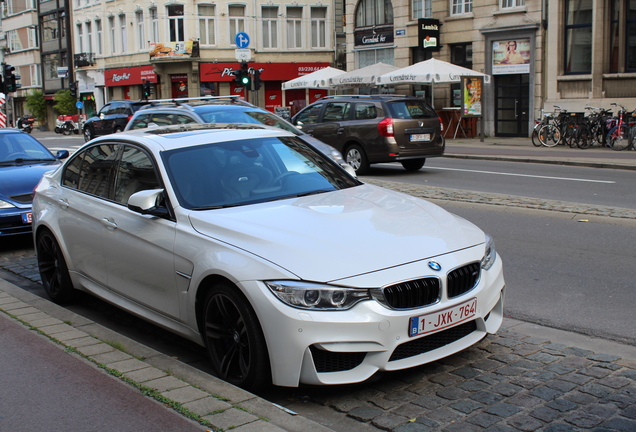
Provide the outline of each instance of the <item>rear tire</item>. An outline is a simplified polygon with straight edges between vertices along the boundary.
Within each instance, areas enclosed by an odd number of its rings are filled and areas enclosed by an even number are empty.
[[[63,304],[72,301],[77,293],[73,286],[63,254],[57,241],[50,231],[46,230],[37,235],[36,250],[37,260],[42,283],[47,294],[55,303]]]
[[[536,147],[540,147],[543,145],[539,139],[538,132],[538,130],[543,126],[539,126],[539,127],[534,129],[532,135],[531,140],[532,138],[532,144]]]
[[[623,125],[613,127],[607,135],[606,142],[610,148],[617,151],[621,151],[627,149],[630,145],[630,131],[629,126]]]
[[[363,149],[359,145],[355,144],[347,148],[345,155],[345,162],[355,169],[357,175],[361,175],[365,174],[369,171],[370,165],[367,157]]]
[[[86,127],[83,132],[85,141],[86,142],[90,141],[94,137],[89,127]]]
[[[559,144],[561,140],[561,134],[560,130],[556,127],[552,125],[545,125],[539,129],[538,136],[539,140],[541,144],[547,147],[553,147]]]
[[[402,166],[408,171],[417,171],[421,169],[424,165],[426,160],[425,158],[420,158],[422,159],[413,159],[405,160],[401,162]]]

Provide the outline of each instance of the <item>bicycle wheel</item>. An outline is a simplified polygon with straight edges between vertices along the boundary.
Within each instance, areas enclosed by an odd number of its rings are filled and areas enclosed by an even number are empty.
[[[539,147],[543,145],[539,139],[538,134],[538,130],[539,130],[541,126],[537,127],[535,127],[535,129],[533,131],[531,139],[532,139],[532,144],[537,147]]]
[[[577,127],[576,136],[576,145],[582,149],[586,149],[590,147],[593,143],[593,135],[591,131],[589,126],[585,125]]]
[[[626,125],[618,125],[611,129],[607,136],[606,141],[609,147],[614,150],[619,151],[624,150],[628,148],[630,143],[630,128]]]
[[[540,128],[538,133],[538,137],[542,145],[548,147],[553,147],[557,145],[561,140],[561,134],[560,130],[556,127],[552,125],[545,125]]]

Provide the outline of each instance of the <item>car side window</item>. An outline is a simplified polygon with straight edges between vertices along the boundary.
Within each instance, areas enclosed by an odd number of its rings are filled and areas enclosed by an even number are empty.
[[[104,198],[110,199],[112,187],[112,180],[114,173],[114,168],[117,163],[117,145],[104,144],[90,147],[83,152],[74,156],[72,160],[67,164],[63,177],[63,184],[68,187],[73,188],[86,193]]]
[[[147,128],[148,126],[150,114],[143,114],[134,118],[131,125],[130,129],[136,129]]]
[[[321,103],[310,107],[309,107],[297,115],[296,119],[296,123],[301,124],[316,123],[318,119],[318,116],[322,107]]]
[[[162,126],[167,126],[173,124],[172,120],[172,116],[171,114],[161,113],[153,113],[149,121],[149,124],[155,126],[153,125]]]
[[[349,113],[349,108],[350,104],[347,102],[334,102],[326,104],[326,105],[323,117],[323,122],[332,121],[342,121],[348,119]]]
[[[191,117],[184,115],[179,114],[178,116],[177,114],[176,124],[187,124],[198,123],[197,120]]]
[[[151,159],[147,153],[136,147],[125,145],[122,150],[120,161],[115,171],[114,200],[118,203],[126,205],[129,198],[132,194],[143,190],[156,189],[160,188],[160,183]]]
[[[99,115],[107,115],[111,113],[112,112],[110,112],[112,108],[111,104],[107,104],[103,106],[99,112]]]
[[[125,112],[125,105],[122,103],[114,103],[111,105],[111,109],[109,113],[110,114],[124,114]]]
[[[355,119],[358,120],[369,119],[373,119],[377,118],[377,113],[376,108],[374,104],[362,103],[357,103],[355,107]]]

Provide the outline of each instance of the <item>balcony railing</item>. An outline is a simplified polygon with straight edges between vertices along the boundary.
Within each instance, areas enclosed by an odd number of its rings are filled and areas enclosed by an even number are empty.
[[[75,67],[80,67],[93,66],[95,63],[95,54],[93,53],[79,53],[74,55],[74,61]]]

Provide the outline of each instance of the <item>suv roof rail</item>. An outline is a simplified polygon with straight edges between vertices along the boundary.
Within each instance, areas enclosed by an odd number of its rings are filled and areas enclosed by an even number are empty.
[[[197,97],[175,98],[161,99],[149,100],[148,103],[161,102],[170,102],[175,103],[185,101],[195,101],[218,100],[224,100],[228,99],[233,100],[239,100],[240,96],[238,95],[228,95],[226,96],[205,96]]]
[[[236,103],[236,104],[253,106],[252,104],[240,99],[240,96],[236,95],[230,95],[228,96],[213,96],[193,97],[181,98],[161,99],[149,100],[147,104],[141,108],[144,109],[149,109],[161,106],[162,107],[169,107],[167,106],[178,107],[191,108],[190,102],[225,102]]]

